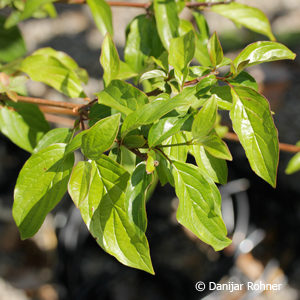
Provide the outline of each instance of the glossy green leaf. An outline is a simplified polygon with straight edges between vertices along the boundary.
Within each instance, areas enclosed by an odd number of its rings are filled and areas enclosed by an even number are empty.
[[[34,148],[33,153],[36,153],[49,146],[56,143],[68,143],[71,138],[72,134],[72,132],[70,129],[66,128],[55,128],[55,129],[48,131],[41,139],[38,143],[36,147]]]
[[[82,82],[86,84],[88,81],[88,75],[85,69],[79,67],[75,60],[65,53],[61,51],[56,51],[55,49],[48,47],[44,48],[41,48],[35,51],[32,55],[42,55],[46,57],[52,57],[56,59],[66,67],[72,71],[74,71],[77,76]]]
[[[104,0],[88,0],[86,1],[91,11],[96,25],[103,36],[108,32],[112,37],[113,35],[112,14],[111,9],[108,3]]]
[[[99,100],[97,101],[100,103],[115,109],[126,115],[130,114],[131,112],[141,108],[144,104],[148,103],[148,99],[146,95],[141,91],[130,84],[123,81],[117,80],[113,80],[104,90],[97,94]]]
[[[173,38],[170,42],[169,57],[169,63],[174,67],[175,73],[175,77],[177,77],[181,85],[183,83],[186,77],[188,72],[187,68],[191,60],[193,59],[195,51],[195,35],[193,31],[190,31],[184,35],[177,38]]]
[[[192,132],[193,138],[198,140],[199,141],[203,140],[212,130],[213,129],[216,122],[217,112],[217,100],[215,96],[214,95],[209,99],[207,100],[201,109],[197,114],[193,122],[192,128]]]
[[[212,64],[215,67],[223,62],[223,50],[220,43],[219,39],[216,32],[214,32],[214,33],[210,39],[209,40],[207,45],[208,49],[209,56]]]
[[[154,9],[157,28],[158,33],[163,44],[168,51],[170,47],[171,40],[179,36],[178,28],[179,26],[179,21],[177,9],[175,0],[154,0],[153,5],[154,3]]]
[[[65,153],[68,154],[75,151],[81,147],[82,141],[83,136],[89,131],[87,130],[83,131],[79,132],[81,133],[76,134],[74,138],[67,144]]]
[[[183,132],[178,132],[172,136],[168,138],[162,143],[164,147],[160,149],[166,154],[168,158],[172,160],[176,160],[184,162],[186,161],[188,152],[188,147],[187,145],[183,145],[177,146],[177,144],[183,144],[187,142],[186,138]],[[166,147],[168,145],[171,147]],[[174,145],[175,146],[170,146],[170,145]]]
[[[120,65],[120,61],[118,53],[113,41],[110,35],[106,34],[102,44],[101,54],[100,58],[100,62],[104,71],[104,73],[103,77],[106,87],[113,79],[117,79],[119,73]]]
[[[231,162],[232,158],[232,157],[230,152],[226,144],[216,133],[212,133],[211,135],[206,138],[207,139],[202,140],[200,144],[204,146],[205,150],[211,154],[213,156],[220,159],[230,160]]]
[[[143,189],[146,189],[149,182],[145,171],[145,167],[138,166],[131,177],[125,169],[105,155],[102,155],[99,160],[90,162],[79,162],[73,170],[68,189],[73,201],[80,210],[83,219],[92,235],[95,237],[99,245],[107,252],[115,257],[122,263],[126,265],[153,273],[148,244],[145,234],[146,224],[146,218]]]
[[[26,54],[26,47],[20,31],[17,26],[11,27],[10,29],[6,29],[4,26],[5,22],[5,18],[2,16],[0,16],[0,62],[9,62],[21,57]]]
[[[29,75],[32,80],[42,82],[52,87],[68,96],[73,98],[78,97],[85,97],[81,84],[81,80],[75,72],[71,70],[63,64],[57,59],[51,56],[41,55],[33,55],[28,57],[22,62],[21,66],[21,70]]]
[[[180,131],[186,120],[188,119],[189,115],[186,115],[188,116],[182,118],[174,117],[169,117],[163,118],[161,119],[150,128],[148,136],[148,143],[149,147],[153,147],[160,144],[166,139],[171,136]]]
[[[145,105],[128,115],[124,121],[121,130],[122,138],[130,131],[144,125],[150,124],[159,119],[166,114],[174,109],[178,109],[182,108],[187,110],[191,105],[195,99],[194,93],[196,92],[196,88],[191,88],[193,89],[185,88],[182,93],[170,99],[167,94],[162,94],[157,97],[151,102]],[[186,96],[190,93],[190,97]]]
[[[141,76],[139,81],[141,82],[148,79],[156,78],[160,78],[162,79],[167,77],[167,75],[164,71],[160,70],[152,70],[147,72],[146,72],[141,75],[143,76]]]
[[[274,187],[276,186],[276,179],[279,156],[278,136],[270,110],[269,103],[263,96],[253,89],[245,87],[234,87],[232,90],[232,94],[234,102],[230,115],[233,125],[233,129],[237,134],[242,145],[245,151],[251,167],[255,173],[269,183]]]
[[[174,181],[171,170],[169,161],[159,152],[157,152],[157,156],[158,164],[156,168],[157,175],[161,185],[163,186],[168,183],[170,183],[173,187],[174,185]]]
[[[135,72],[139,73],[143,72],[146,68],[149,62],[149,57],[152,56],[156,58],[160,56],[164,49],[160,40],[156,27],[155,19],[146,15],[140,15],[133,19],[128,26],[126,33],[126,43],[124,51],[124,56],[125,60],[129,65]]]
[[[231,91],[230,87],[226,85],[227,86],[214,86],[212,87],[210,92],[214,95],[217,100],[218,104],[218,107],[225,110],[230,110],[232,107],[232,98]]]
[[[203,173],[210,177],[213,181],[217,183],[224,184],[227,182],[227,178],[228,172],[226,161],[224,159],[220,159],[213,156],[208,152],[207,152],[203,146],[199,145],[193,145],[189,147],[189,151],[194,157],[196,161],[197,165],[201,171]]]
[[[44,116],[38,108],[37,106],[31,104],[17,103],[10,102],[9,105],[13,108],[4,107],[0,108],[0,129],[2,133],[6,136],[14,143],[18,146],[29,152],[33,151],[39,141],[43,136],[49,129],[49,125],[45,119]]]
[[[14,193],[13,216],[17,226],[18,226],[22,239],[28,238],[34,235],[39,229],[48,213],[54,208],[64,195],[67,189],[67,185],[74,162],[74,158],[73,154],[65,156],[65,144],[54,144],[31,156],[24,165],[18,177]]]
[[[281,60],[288,59],[295,59],[296,55],[285,46],[282,44],[277,42],[261,41],[260,42],[256,42],[249,45],[244,49],[241,52],[233,61],[233,65],[235,69],[239,74],[244,68],[266,62]]]
[[[252,7],[242,4],[234,2],[229,4],[211,6],[211,10],[231,20],[236,24],[239,24],[255,32],[268,36],[272,40],[276,40],[272,32],[270,24],[268,19],[262,11],[257,8]]]
[[[112,145],[117,135],[119,128],[120,118],[120,114],[116,114],[109,117],[100,120],[87,131],[87,133],[82,136],[82,141],[81,148],[82,152],[86,157],[90,159],[97,160],[101,156],[103,152],[107,151]]]
[[[206,66],[210,66],[211,64],[208,52],[207,45],[209,37],[209,29],[205,18],[201,12],[195,10],[194,12],[193,10],[193,15],[195,19],[198,31],[196,31],[196,42],[195,57],[199,62],[201,65]]]
[[[180,223],[191,231],[199,238],[206,243],[210,245],[217,251],[221,250],[226,247],[231,243],[230,239],[226,237],[227,231],[223,221],[221,213],[221,197],[219,192],[213,181],[202,173],[196,166],[176,161],[173,161],[173,173],[175,184],[175,190],[179,200],[179,206],[177,212],[177,220]]]
[[[245,86],[253,89],[257,91],[258,91],[258,85],[255,79],[248,73],[244,71],[243,71],[237,75],[234,79],[229,79],[228,81],[231,85],[240,86]],[[230,89],[229,86],[228,89]]]
[[[289,162],[285,170],[286,175],[287,174],[291,174],[296,172],[300,170],[300,153],[298,153],[294,155]]]

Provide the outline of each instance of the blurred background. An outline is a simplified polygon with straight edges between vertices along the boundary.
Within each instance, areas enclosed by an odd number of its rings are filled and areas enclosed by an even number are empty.
[[[37,299],[41,300],[74,299],[129,300],[144,299],[148,300],[239,299],[275,299],[296,300],[300,298],[300,172],[290,176],[285,175],[284,171],[291,154],[281,152],[277,188],[273,189],[251,171],[243,150],[238,144],[228,142],[234,160],[228,164],[229,170],[228,184],[220,188],[223,201],[223,215],[229,232],[233,239],[233,245],[218,254],[177,224],[175,216],[178,200],[171,186],[158,187],[147,205],[148,221],[147,234],[156,275],[152,276],[140,271],[125,267],[103,251],[89,234],[70,198],[66,196],[56,209],[47,218],[42,228],[34,238],[21,242],[11,214],[14,187],[18,173],[29,155],[1,135],[0,140],[0,300],[14,300]],[[270,20],[276,38],[298,54],[294,62],[279,62],[253,67],[249,70],[259,83],[261,91],[270,102],[281,142],[295,144],[300,138],[300,0],[244,0],[239,2],[258,7],[264,11]],[[75,59],[81,67],[86,68],[91,78],[85,89],[90,96],[103,87],[101,79],[102,75],[99,59],[102,38],[95,26],[86,5],[69,5],[57,4],[58,17],[54,19],[31,19],[20,24],[29,53],[40,47],[49,46],[67,53]],[[207,10],[206,15],[212,33],[215,29],[219,34],[226,56],[233,57],[247,44],[264,38],[245,29],[238,29],[229,21]],[[255,292],[243,290],[235,292],[207,291],[200,292],[195,289],[197,281],[246,283],[258,281],[283,284],[280,291]],[[113,8],[115,39],[121,58],[123,52],[126,25],[136,15],[144,13],[142,9],[126,8]],[[63,100],[59,94],[39,83],[31,83],[28,87],[29,95],[58,100]],[[190,18],[189,11],[183,11],[183,17]]]

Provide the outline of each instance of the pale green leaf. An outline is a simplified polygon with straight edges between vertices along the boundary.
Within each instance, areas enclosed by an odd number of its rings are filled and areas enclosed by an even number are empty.
[[[100,60],[101,65],[104,71],[104,73],[103,77],[106,87],[113,79],[117,79],[119,73],[120,67],[120,61],[118,53],[110,34],[107,33],[103,41],[102,46]]]
[[[287,174],[291,174],[296,172],[300,170],[300,153],[298,153],[294,155],[289,162],[285,170],[286,175]]]
[[[277,42],[261,41],[260,42],[256,42],[249,45],[244,49],[240,53],[233,61],[233,65],[235,69],[239,74],[244,68],[266,62],[281,60],[288,59],[295,59],[296,55],[285,46],[282,44]]]
[[[208,49],[209,56],[212,64],[215,67],[221,64],[223,60],[223,50],[220,43],[219,39],[216,32],[214,32],[214,34],[212,36],[209,40],[207,45]]]
[[[141,107],[145,104],[149,102],[147,96],[141,91],[130,84],[126,82],[119,80],[113,80],[104,90],[97,94],[99,100],[97,101],[100,103],[115,109],[126,115],[127,115]]]
[[[167,77],[165,76],[167,76],[165,72],[161,70],[152,70],[147,72],[146,72],[142,74],[139,80],[139,82],[141,82],[148,79],[156,78],[160,78],[162,79]]]
[[[177,212],[177,220],[180,223],[191,231],[199,238],[206,243],[210,245],[217,251],[221,250],[226,247],[231,243],[230,239],[226,237],[227,231],[223,221],[221,213],[221,197],[219,192],[213,181],[202,173],[196,166],[182,162],[174,161],[173,164],[173,173],[175,184],[175,190],[179,200],[179,206]]]
[[[85,97],[81,84],[81,80],[75,72],[71,70],[54,57],[45,55],[34,55],[26,58],[22,63],[20,69],[24,72],[28,74],[32,80],[42,82],[69,96],[73,98],[78,97]]]
[[[211,7],[211,10],[229,19],[235,23],[235,24],[239,24],[255,32],[268,36],[270,40],[276,40],[272,32],[269,20],[263,12],[257,8],[252,7],[239,3],[233,2],[233,3],[221,5],[215,5]]]
[[[120,118],[120,114],[116,114],[109,117],[100,120],[87,131],[82,137],[82,141],[81,148],[82,152],[86,157],[90,159],[97,160],[101,156],[103,152],[107,151],[112,145],[117,135],[119,128]]]
[[[148,143],[149,147],[153,147],[160,144],[166,139],[171,136],[180,131],[185,122],[189,117],[189,115],[186,115],[188,116],[182,118],[174,117],[166,117],[161,119],[150,128],[148,136]]]
[[[64,195],[67,189],[67,184],[70,176],[74,161],[74,154],[65,155],[65,144],[54,144],[31,156],[25,164],[19,174],[14,193],[13,216],[17,226],[18,226],[22,239],[28,238],[34,235],[39,229],[48,213],[54,208]]]
[[[144,270],[150,273],[153,273],[148,244],[145,234],[146,224],[146,216],[144,202],[144,198],[142,190],[147,188],[148,181],[145,173],[145,167],[138,167],[133,173],[131,177],[125,169],[104,154],[99,160],[90,162],[80,162],[73,170],[68,189],[73,201],[80,210],[83,219],[92,235],[95,237],[99,245],[107,252],[115,257],[122,263],[128,266]]]
[[[185,162],[187,158],[188,151],[188,147],[189,146],[185,145],[176,146],[176,144],[182,144],[187,142],[186,137],[183,132],[178,132],[172,136],[168,138],[162,143],[164,145],[162,146],[173,145],[175,146],[167,147],[162,147],[161,150],[166,154],[169,159],[174,160]]]
[[[104,0],[88,0],[86,1],[92,13],[95,23],[102,35],[104,35],[108,32],[112,37],[113,35],[112,14],[111,9],[108,3]]]
[[[210,177],[213,181],[217,183],[224,184],[227,182],[227,178],[228,172],[226,161],[224,159],[220,159],[213,156],[207,152],[203,146],[199,145],[193,145],[189,147],[189,151],[194,157],[196,161],[197,165],[201,171],[203,173]]]
[[[268,182],[274,187],[276,186],[277,169],[279,157],[278,135],[272,117],[268,101],[260,94],[256,91],[250,88],[237,86],[232,89],[233,103],[233,107],[230,113],[234,131],[236,132],[243,147],[244,148],[251,167],[256,174]]]
[[[17,103],[10,102],[9,104],[13,108],[4,107],[0,108],[0,129],[2,133],[18,146],[29,152],[33,151],[39,141],[43,136],[49,129],[49,125],[45,119],[44,116],[38,108],[37,106],[31,104]]]
[[[192,128],[192,132],[193,138],[198,140],[199,141],[203,140],[212,130],[213,129],[216,122],[217,112],[217,100],[215,96],[214,95],[208,99],[204,104],[200,111],[197,114],[193,122]]]
[[[178,27],[179,29],[179,19],[175,0],[154,0],[154,9],[157,28],[158,33],[163,44],[168,51],[170,47],[171,40],[179,36]]]
[[[164,49],[161,42],[157,32],[156,26],[155,19],[146,15],[140,15],[133,19],[129,25],[126,31],[126,43],[124,51],[124,57],[126,62],[136,73],[140,73],[144,71],[148,65],[150,56],[157,58],[160,56]]]
[[[72,131],[70,129],[66,128],[55,128],[55,129],[48,131],[42,138],[38,143],[36,147],[34,148],[33,153],[36,153],[49,146],[56,143],[68,143],[72,135]]]

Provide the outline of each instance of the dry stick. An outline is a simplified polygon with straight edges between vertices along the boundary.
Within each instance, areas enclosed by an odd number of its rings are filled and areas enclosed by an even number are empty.
[[[300,147],[298,146],[293,145],[284,143],[279,143],[279,149],[282,151],[292,153],[296,153],[300,152]],[[225,137],[224,138],[231,141],[238,142],[239,142],[239,138],[238,137],[235,133],[229,132],[225,135]]]
[[[72,110],[74,109],[63,108],[51,106],[47,106],[39,105],[39,109],[44,113],[57,114],[62,115],[79,116],[80,113],[77,111]]]

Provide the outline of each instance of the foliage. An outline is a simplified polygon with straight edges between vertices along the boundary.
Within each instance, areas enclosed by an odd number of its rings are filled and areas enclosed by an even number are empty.
[[[25,83],[27,79],[42,82],[71,98],[86,98],[83,86],[88,80],[88,75],[68,54],[49,48],[42,48],[25,57],[25,44],[16,23],[31,17],[55,16],[55,7],[52,0],[0,1],[1,7],[10,6],[11,13],[8,17],[0,19],[0,101],[0,131],[20,147],[32,153],[20,172],[14,192],[13,216],[23,239],[30,237],[38,231],[46,216],[59,202],[67,190],[79,210],[90,232],[102,248],[126,265],[154,273],[146,236],[147,218],[145,207],[149,187],[159,181],[163,185],[167,183],[173,185],[180,202],[177,212],[177,221],[216,250],[221,250],[231,244],[221,215],[221,198],[216,183],[226,184],[227,176],[226,160],[233,159],[223,138],[226,131],[220,124],[219,110],[229,111],[233,129],[236,133],[244,149],[252,170],[275,188],[279,153],[278,137],[268,102],[259,92],[255,80],[246,72],[245,68],[261,63],[285,59],[294,59],[295,55],[287,47],[275,41],[268,19],[260,10],[237,3],[206,5],[205,1],[199,1],[197,6],[181,0],[154,0],[152,4],[145,6],[147,12],[133,19],[127,27],[124,55],[125,61],[121,61],[113,40],[112,16],[110,7],[106,1],[87,0],[96,24],[104,36],[100,59],[104,72],[104,89],[96,94],[98,99],[74,109],[79,118],[72,128],[51,129],[37,105],[22,103],[26,94]],[[216,32],[209,36],[209,30],[203,14],[203,7],[209,7],[214,12],[230,19],[236,24],[267,36],[271,41],[256,42],[247,46],[232,60],[225,57]],[[185,5],[191,8],[194,22],[181,19],[179,14]],[[287,172],[291,173],[300,169],[300,158],[298,153],[289,164]],[[80,149],[85,159],[74,164],[74,151]],[[196,165],[186,163],[188,153],[195,157]],[[89,120],[90,128],[85,129],[85,120]]]

